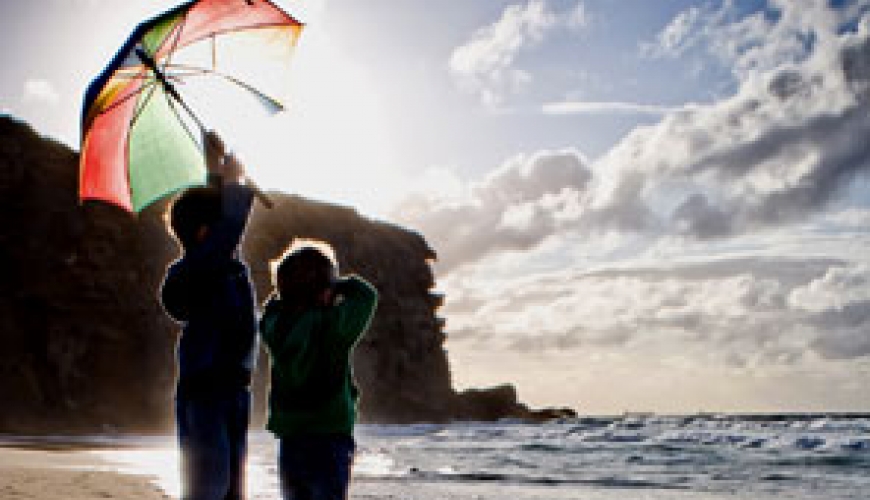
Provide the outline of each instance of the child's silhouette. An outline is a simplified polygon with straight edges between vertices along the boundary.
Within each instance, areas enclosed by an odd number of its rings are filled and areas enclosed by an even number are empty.
[[[274,277],[277,290],[267,303],[260,328],[272,362],[268,428],[280,439],[279,466],[282,494],[285,500],[337,500],[346,498],[355,446],[353,435],[359,393],[352,376],[351,361],[353,348],[368,327],[377,302],[377,293],[371,285],[357,276],[339,277],[337,265],[331,248],[322,243],[302,242],[291,246],[275,269]]]
[[[255,301],[247,267],[238,258],[238,247],[252,204],[253,191],[242,183],[243,168],[235,158],[225,154],[223,143],[214,133],[206,133],[204,139],[209,179],[208,186],[188,189],[173,202],[168,215],[170,227],[183,248],[183,255],[168,268],[161,292],[162,304],[171,317],[184,326],[177,348],[178,376],[176,395],[176,419],[182,462],[182,498],[192,500],[238,500],[245,496],[244,467],[250,406],[250,383],[256,340]]]

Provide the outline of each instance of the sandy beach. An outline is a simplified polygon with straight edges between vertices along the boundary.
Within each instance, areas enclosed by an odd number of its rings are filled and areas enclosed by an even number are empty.
[[[0,497],[4,500],[49,500],[53,499],[86,500],[119,498],[141,500],[161,500],[168,497],[147,477],[122,474],[93,463],[81,455],[70,450],[47,450],[0,448]]]

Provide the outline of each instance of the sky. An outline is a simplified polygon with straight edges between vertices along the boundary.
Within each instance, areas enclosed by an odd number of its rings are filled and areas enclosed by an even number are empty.
[[[398,223],[422,233],[437,252],[437,289],[445,294],[446,344],[457,388],[514,383],[522,400],[532,405],[572,406],[583,413],[733,411],[870,411],[870,54],[870,1],[514,0],[365,0],[303,0],[278,2],[308,24],[297,48],[289,112],[246,134],[222,131],[261,185],[349,206],[371,217]],[[3,50],[0,110],[31,122],[40,131],[77,148],[81,94],[138,21],[173,5],[173,1],[41,0],[3,3],[0,30]]]

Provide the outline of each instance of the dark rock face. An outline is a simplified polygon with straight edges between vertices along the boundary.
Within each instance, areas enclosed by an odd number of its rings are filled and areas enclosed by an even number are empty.
[[[172,396],[174,385],[174,349],[178,328],[163,312],[156,295],[166,265],[178,255],[178,248],[166,231],[162,216],[165,206],[157,205],[135,216],[101,203],[78,204],[76,197],[78,155],[63,145],[40,137],[25,124],[0,116],[0,324],[0,432],[89,432],[109,430],[164,430],[172,426]],[[255,209],[243,247],[261,301],[271,290],[268,261],[277,257],[294,237],[319,238],[335,246],[343,272],[356,272],[374,283],[382,297],[370,331],[357,348],[353,366],[362,391],[361,412],[363,421],[404,422],[513,417],[535,419],[568,416],[558,411],[534,412],[518,402],[512,386],[456,393],[452,388],[444,344],[443,322],[435,314],[443,298],[432,291],[434,280],[429,263],[436,257],[422,236],[396,226],[368,220],[350,209],[274,193],[275,209]],[[267,360],[261,356],[255,388],[255,422],[262,422]]]
[[[0,340],[0,392],[4,406],[0,413],[0,430],[88,429],[95,423],[108,426],[146,428],[166,424],[173,380],[173,325],[164,315],[155,295],[166,260],[174,249],[157,214],[149,214],[138,220],[112,207],[94,204],[80,207],[76,199],[77,155],[64,146],[39,137],[25,125],[0,117],[0,266]]]

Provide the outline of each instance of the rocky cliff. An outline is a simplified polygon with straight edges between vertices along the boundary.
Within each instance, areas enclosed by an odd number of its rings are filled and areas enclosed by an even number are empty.
[[[155,294],[167,264],[179,254],[167,232],[161,215],[166,207],[157,204],[136,217],[100,202],[81,205],[76,201],[77,154],[63,145],[37,135],[28,125],[0,116],[0,313],[0,400],[0,432],[161,430],[170,425],[174,367],[173,351],[178,328],[163,313]],[[561,411],[532,411],[518,402],[512,386],[456,393],[451,386],[442,320],[436,314],[443,298],[433,290],[434,282],[430,264],[436,255],[420,235],[393,225],[366,219],[351,209],[274,193],[275,209],[255,209],[243,244],[260,299],[270,288],[268,261],[278,256],[294,236],[326,240],[336,248],[343,272],[356,272],[376,284],[382,298],[370,332],[357,348],[353,366],[363,393],[360,412],[364,421],[393,422],[442,421],[451,419],[542,418],[564,415]],[[255,421],[262,421],[266,362],[262,356],[255,387]]]

